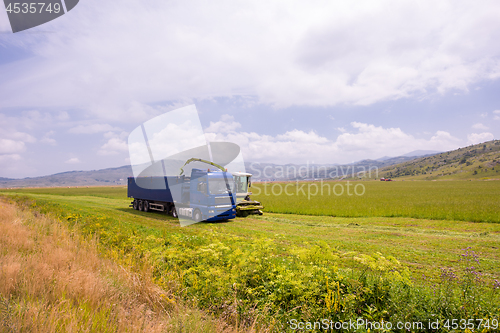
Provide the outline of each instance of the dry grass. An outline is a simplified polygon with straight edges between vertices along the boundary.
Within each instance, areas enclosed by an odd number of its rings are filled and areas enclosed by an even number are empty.
[[[222,320],[216,319],[199,310],[182,305],[172,292],[163,290],[154,284],[149,266],[135,268],[133,272],[122,267],[111,261],[100,256],[96,242],[83,239],[77,232],[69,230],[65,225],[58,221],[27,210],[21,210],[12,204],[0,201],[0,332],[235,332],[239,330],[229,326]]]

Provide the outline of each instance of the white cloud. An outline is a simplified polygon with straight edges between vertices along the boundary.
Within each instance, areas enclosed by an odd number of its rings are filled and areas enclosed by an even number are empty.
[[[97,153],[99,155],[105,156],[108,155],[116,155],[122,153],[128,152],[128,145],[125,139],[129,133],[125,132],[117,133],[112,132],[108,132],[103,135],[107,140],[107,142],[101,146]]]
[[[15,154],[0,154],[0,177],[15,178],[19,177],[20,170],[22,172],[31,171],[32,166],[23,159],[22,155],[14,153]]]
[[[496,110],[492,112],[495,114],[495,115],[493,119],[496,120],[500,120],[500,110]]]
[[[0,97],[4,106],[81,106],[104,119],[129,121],[151,111],[141,107],[134,111],[129,105],[135,101],[147,103],[169,100],[241,95],[257,96],[260,101],[278,106],[303,105],[371,104],[380,101],[459,90],[466,91],[476,82],[500,78],[500,37],[499,2],[487,1],[480,6],[472,2],[439,1],[399,2],[388,1],[336,2],[319,0],[311,2],[295,1],[208,2],[200,1],[175,3],[157,0],[144,3],[132,0],[123,0],[118,7],[110,1],[88,0],[78,5],[78,9],[42,27],[58,33],[36,36],[24,35],[14,41],[3,42],[22,44],[37,56],[1,66]]]
[[[37,110],[29,110],[18,113],[11,112],[0,113],[0,137],[15,140],[22,141],[26,143],[33,143],[37,142],[36,136],[40,136],[44,142],[41,143],[49,143],[46,139],[54,133],[54,128],[66,128],[70,125],[69,116],[66,112],[41,112]]]
[[[306,132],[295,129],[275,136],[263,135],[252,132],[244,132],[230,131],[206,134],[209,141],[227,141],[237,143],[242,149],[246,161],[301,164],[306,162],[317,163],[345,163],[370,158],[379,158],[383,156],[398,156],[414,150],[437,150],[442,151],[459,148],[461,141],[445,131],[438,131],[429,139],[416,138],[404,132],[399,128],[384,128],[380,126],[356,122],[351,122],[352,131],[345,130],[334,140],[323,137],[312,131]],[[231,124],[235,119],[230,119]]]
[[[21,160],[22,159],[21,155],[17,154],[7,154],[3,155],[0,155],[0,163],[7,163]],[[3,165],[2,170],[4,167]]]
[[[57,121],[57,115],[55,118],[53,114],[46,112],[41,112],[37,110],[28,111],[22,112],[22,116],[16,120],[18,126],[22,125],[24,127],[30,130],[36,129],[42,126],[50,126],[54,125]]]
[[[78,159],[80,158],[73,157],[75,158],[71,158],[66,161],[65,162],[65,163],[70,164],[78,164],[82,162]]]
[[[75,127],[69,129],[68,132],[76,134],[93,134],[103,132],[113,131],[120,130],[119,128],[116,128],[108,124],[91,124],[89,125],[79,125]]]
[[[6,131],[8,132],[4,132],[3,135],[12,139],[18,140],[22,141],[26,143],[32,143],[36,142],[36,138],[31,135],[27,133],[16,131]]]
[[[355,160],[367,158],[378,158],[382,156],[396,156],[404,154],[414,150],[438,150],[440,151],[458,148],[460,140],[454,137],[449,133],[444,131],[438,131],[429,139],[418,139],[411,135],[404,132],[399,128],[385,128],[364,123],[352,122],[351,126],[359,131],[356,132],[340,134],[335,143],[345,156],[352,156],[351,160]]]
[[[0,137],[2,138],[25,142],[26,143],[33,143],[37,141],[35,137],[25,132],[20,131],[16,130],[16,125],[13,119],[5,117],[0,114]]]
[[[110,131],[111,132],[107,132],[103,134],[104,138],[108,139],[118,137],[118,136],[120,137],[127,134],[125,132],[122,132],[122,134],[120,134],[120,135],[114,132]]]
[[[424,140],[419,140],[420,144],[417,149],[426,150],[430,150],[445,151],[459,148],[462,141],[459,139],[453,136],[448,132],[444,131],[437,131],[428,141]]]
[[[241,124],[234,121],[234,117],[226,114],[222,116],[220,121],[214,122],[210,122],[210,126],[205,129],[205,132],[212,133],[226,133],[234,130],[241,127]]]
[[[57,145],[57,141],[52,137],[55,133],[54,131],[50,131],[46,133],[45,134],[40,141],[42,143],[48,144],[51,145]]]
[[[126,142],[122,139],[115,137],[114,138],[110,138],[101,148],[98,152],[99,155],[113,155],[117,154],[121,152],[127,152],[128,150],[128,146]]]
[[[324,144],[329,142],[329,140],[316,134],[314,131],[306,132],[299,130],[295,129],[284,134],[278,135],[277,134],[276,139],[280,141],[289,141],[307,143],[320,144]]]
[[[484,130],[488,130],[489,128],[481,123],[477,123],[472,126],[473,129]]]
[[[57,114],[56,119],[60,121],[66,121],[70,119],[69,115],[66,111],[62,111]]]
[[[494,139],[494,135],[492,133],[486,132],[482,132],[484,133],[472,133],[467,135],[467,140],[468,138],[467,144],[470,145],[476,144],[492,140]]]
[[[26,147],[24,142],[7,139],[0,139],[0,154],[16,154],[25,151]]]
[[[409,139],[412,138],[410,135],[406,134],[399,128],[385,128],[358,122],[352,122],[351,126],[358,129],[358,133],[344,133],[338,136],[336,143],[344,150],[353,151],[365,151],[377,146],[386,146],[392,141],[392,145],[396,144],[404,146]]]

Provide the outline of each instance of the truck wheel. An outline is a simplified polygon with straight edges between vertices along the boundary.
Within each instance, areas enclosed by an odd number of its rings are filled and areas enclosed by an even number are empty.
[[[144,212],[148,212],[150,211],[149,207],[149,203],[148,201],[144,201],[143,204],[143,208]]]
[[[193,219],[195,222],[199,222],[202,221],[202,216],[201,212],[197,209],[196,209],[193,215]]]
[[[134,198],[133,204],[133,208],[134,210],[138,210],[138,201],[135,199]]]
[[[172,217],[177,218],[178,218],[178,215],[176,209],[174,208],[176,207],[172,208],[171,213]]]
[[[139,211],[143,211],[143,201],[141,200],[139,200],[138,205],[138,209]]]

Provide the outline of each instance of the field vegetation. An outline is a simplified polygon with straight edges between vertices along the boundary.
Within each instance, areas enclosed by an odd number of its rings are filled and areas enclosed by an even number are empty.
[[[235,332],[235,329],[201,311],[185,306],[175,294],[175,288],[162,289],[153,282],[151,265],[124,266],[103,257],[96,238],[83,237],[75,227],[69,229],[67,224],[37,211],[29,211],[0,199],[0,332],[185,332]]]
[[[291,320],[310,321],[326,318],[335,322],[360,319],[379,322],[418,322],[439,321],[442,332],[450,331],[442,327],[449,318],[497,320],[500,312],[500,258],[498,248],[500,232],[497,182],[363,182],[368,186],[364,196],[348,198],[338,197],[313,198],[280,196],[258,196],[271,213],[256,217],[239,218],[228,223],[200,223],[182,229],[176,220],[159,213],[147,213],[131,210],[124,188],[62,189],[34,189],[3,191],[3,195],[36,213],[59,220],[71,230],[77,229],[82,235],[96,240],[101,255],[124,267],[151,267],[151,279],[160,289],[171,291],[192,308],[199,308],[240,329],[283,331],[291,330]],[[279,212],[286,207],[303,210]],[[493,328],[482,327],[480,331],[493,332]],[[390,202],[397,213],[390,215]],[[363,213],[356,216],[356,207]],[[319,214],[313,210],[327,209]],[[356,332],[369,331],[363,327]],[[376,189],[378,194],[369,194]],[[423,332],[427,329],[413,329]]]

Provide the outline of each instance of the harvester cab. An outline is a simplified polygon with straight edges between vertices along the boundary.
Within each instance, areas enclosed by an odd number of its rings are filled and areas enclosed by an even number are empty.
[[[237,216],[244,217],[253,214],[263,215],[261,209],[264,208],[260,202],[249,199],[252,192],[248,191],[251,186],[251,179],[252,174],[248,173],[240,172],[233,172],[234,186],[234,192],[236,193],[237,203],[236,207],[237,211]]]

